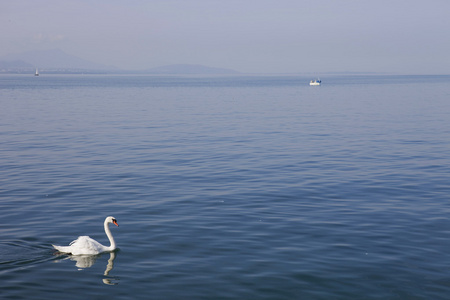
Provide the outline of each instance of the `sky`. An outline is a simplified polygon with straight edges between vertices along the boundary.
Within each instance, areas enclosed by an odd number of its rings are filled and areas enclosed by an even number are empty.
[[[0,56],[34,50],[41,50],[58,48],[69,54],[91,61],[130,70],[138,70],[172,64],[200,64],[212,67],[228,68],[247,73],[308,73],[341,72],[381,72],[407,74],[450,74],[450,0],[442,0],[228,0],[0,0]]]

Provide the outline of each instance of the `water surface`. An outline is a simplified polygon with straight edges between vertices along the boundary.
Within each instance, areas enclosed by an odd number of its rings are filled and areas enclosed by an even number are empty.
[[[322,87],[309,87],[309,78],[298,76],[230,76],[226,77],[178,76],[115,76],[43,75],[38,77],[21,75],[1,75],[0,83],[0,298],[5,299],[81,298],[148,299],[446,299],[450,292],[449,259],[450,167],[450,76],[330,76],[322,78]],[[108,214],[117,217],[120,227],[111,228],[120,250],[92,257],[73,257],[55,254],[50,244],[66,245],[79,235],[86,235],[108,244],[101,224]]]

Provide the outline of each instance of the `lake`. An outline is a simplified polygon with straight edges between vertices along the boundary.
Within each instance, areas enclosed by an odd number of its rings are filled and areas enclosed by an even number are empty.
[[[36,77],[29,75],[0,75],[0,299],[396,299],[447,299],[450,292],[450,76],[340,75],[321,76],[322,86],[309,86],[310,76],[173,76],[119,75],[43,75]],[[80,235],[87,235],[109,246],[102,223],[109,214],[116,218],[120,227],[110,226],[119,250],[95,256],[70,256],[57,253],[51,245],[67,245]]]

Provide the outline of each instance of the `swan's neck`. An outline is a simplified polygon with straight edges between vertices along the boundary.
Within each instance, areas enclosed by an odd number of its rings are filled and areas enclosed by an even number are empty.
[[[104,223],[104,229],[107,236],[110,242],[110,246],[105,248],[107,248],[107,251],[112,251],[116,249],[116,244],[109,227],[109,224],[106,220]]]

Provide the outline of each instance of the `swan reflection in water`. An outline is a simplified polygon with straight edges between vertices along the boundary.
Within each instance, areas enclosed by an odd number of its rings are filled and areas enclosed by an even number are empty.
[[[92,267],[95,264],[96,260],[106,253],[102,254],[96,255],[70,255],[63,259],[70,259],[71,261],[75,261],[75,266],[80,270]],[[103,283],[109,285],[115,285],[119,283],[115,282],[118,279],[114,277],[109,277],[109,273],[114,267],[114,261],[116,258],[117,251],[109,252],[110,257],[109,257],[106,268],[103,275],[108,277],[103,278]]]

